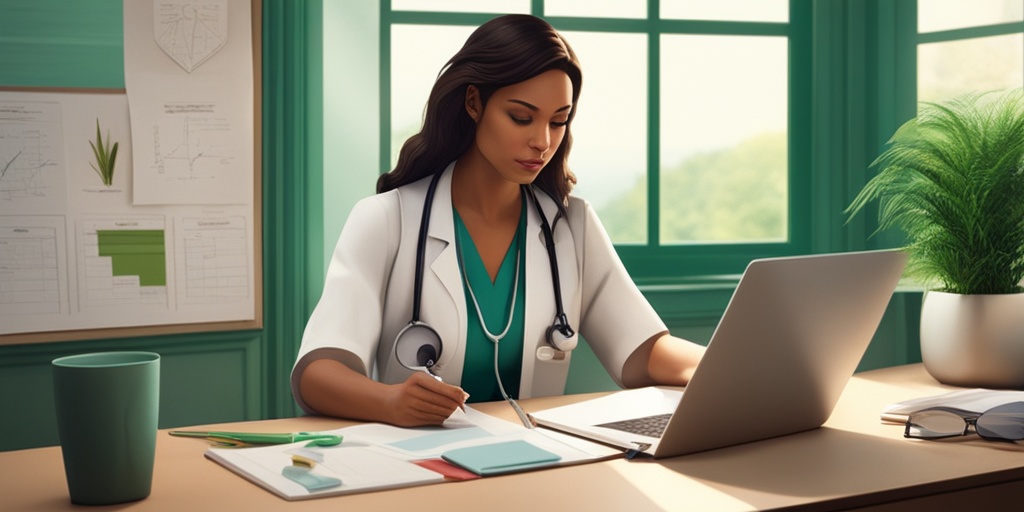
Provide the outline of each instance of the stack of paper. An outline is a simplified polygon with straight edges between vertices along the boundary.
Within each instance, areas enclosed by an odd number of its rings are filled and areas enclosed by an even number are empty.
[[[402,428],[380,424],[364,424],[326,432],[343,436],[341,445],[327,447],[307,446],[303,443],[247,448],[209,448],[206,456],[285,499],[294,500],[428,484],[553,466],[586,462],[622,455],[622,451],[548,430],[531,429],[487,415],[468,407],[464,414],[460,412],[440,427]]]
[[[927,408],[938,406],[951,407],[971,412],[981,413],[993,407],[1011,402],[1024,401],[1024,391],[1004,390],[996,390],[977,388],[960,390],[942,394],[920,398],[907,400],[885,406],[881,413],[881,420],[891,422],[904,423],[910,413]]]

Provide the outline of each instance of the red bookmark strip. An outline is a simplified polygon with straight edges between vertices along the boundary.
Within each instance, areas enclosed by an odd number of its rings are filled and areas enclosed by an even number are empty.
[[[447,462],[441,459],[425,459],[412,462],[417,465],[444,475],[447,480],[468,480],[481,478],[476,474]]]

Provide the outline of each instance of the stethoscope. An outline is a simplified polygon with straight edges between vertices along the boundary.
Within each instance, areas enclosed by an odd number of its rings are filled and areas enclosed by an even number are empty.
[[[437,331],[428,324],[420,320],[420,311],[426,239],[433,200],[442,172],[438,172],[433,176],[427,191],[418,234],[412,317],[410,322],[397,334],[394,345],[394,352],[400,364],[411,370],[424,371],[439,378],[432,370],[437,363],[442,352],[443,343]],[[556,351],[570,351],[577,346],[577,335],[570,325],[563,308],[557,262],[551,225],[549,224],[532,187],[523,184],[521,188],[535,206],[540,219],[551,270],[556,312],[553,323],[546,331],[546,342]]]

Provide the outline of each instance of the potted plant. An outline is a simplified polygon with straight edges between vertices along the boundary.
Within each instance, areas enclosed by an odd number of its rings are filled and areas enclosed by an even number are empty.
[[[906,276],[924,285],[926,290],[922,307],[920,336],[922,359],[928,372],[940,382],[961,386],[1024,388],[1024,294],[1020,283],[1024,277],[1024,89],[967,94],[942,103],[922,103],[917,116],[896,130],[887,148],[872,165],[881,167],[880,172],[868,181],[845,212],[851,217],[875,199],[879,199],[879,230],[895,227],[905,232],[908,257]]]

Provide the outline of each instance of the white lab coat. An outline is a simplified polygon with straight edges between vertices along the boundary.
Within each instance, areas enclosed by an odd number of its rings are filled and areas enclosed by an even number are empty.
[[[327,272],[323,294],[308,322],[291,376],[292,395],[306,412],[313,412],[297,392],[301,374],[311,361],[324,357],[339,361],[354,370],[387,383],[403,382],[411,373],[393,356],[394,339],[411,320],[418,233],[429,177],[408,185],[363,199],[354,206],[341,233]],[[571,196],[566,217],[557,219],[557,204],[540,190],[536,195],[553,228],[563,305],[571,326],[583,336],[615,382],[621,385],[623,367],[630,354],[646,340],[667,328],[629,277],[594,211],[586,201]],[[455,232],[451,204],[452,164],[445,170],[435,193],[425,251],[420,320],[435,328],[443,341],[443,350],[434,369],[447,383],[459,386],[463,369],[468,312],[455,246]],[[563,394],[572,352],[552,358],[544,334],[555,318],[556,310],[550,268],[541,223],[535,208],[528,202],[526,243],[526,300],[520,398]]]

